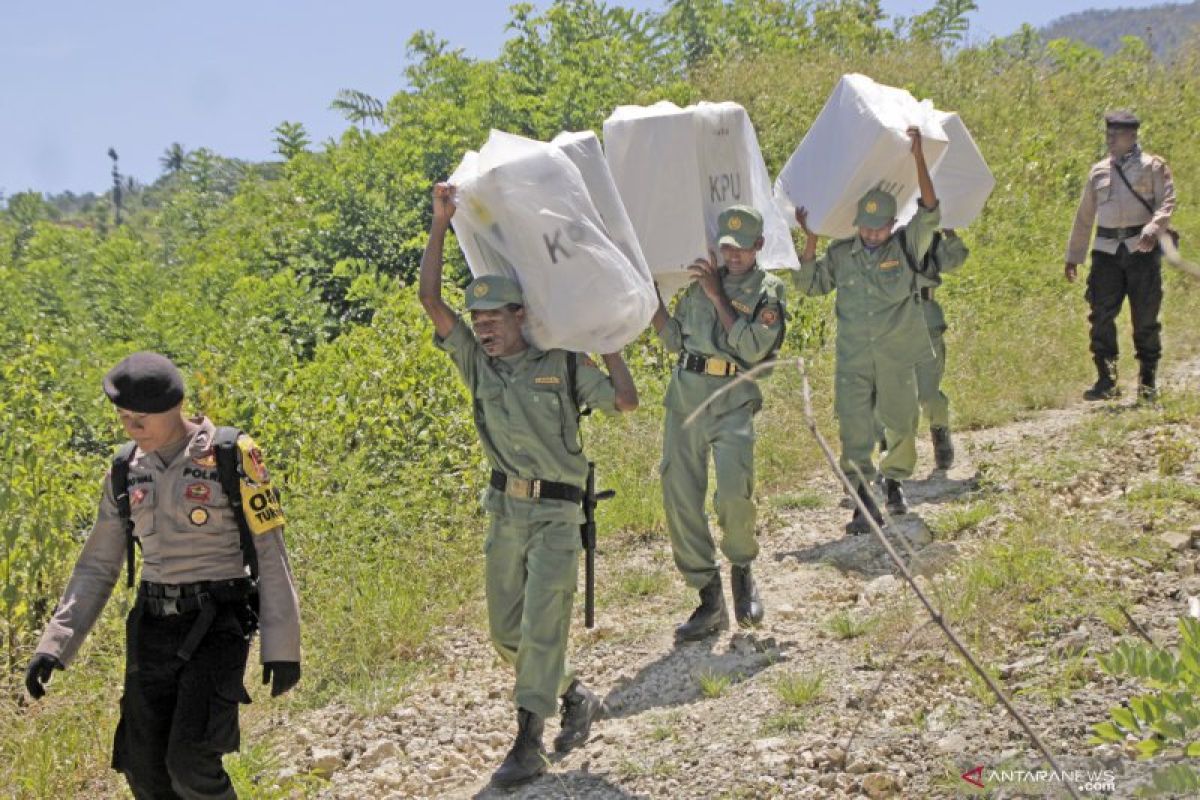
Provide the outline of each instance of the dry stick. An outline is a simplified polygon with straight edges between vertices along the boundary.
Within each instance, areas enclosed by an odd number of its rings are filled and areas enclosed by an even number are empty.
[[[896,651],[891,663],[877,682],[873,690],[864,703],[844,748],[845,754],[849,753],[863,721],[889,678],[898,665],[900,656],[907,651],[909,645],[918,635],[932,624],[933,620],[928,620],[910,632],[901,645]]]
[[[1017,710],[988,672],[981,667],[973,655],[959,639],[921,590],[878,524],[874,521],[843,470],[839,466],[831,448],[818,429],[812,408],[811,393],[805,361],[801,358],[796,361],[802,377],[802,396],[807,426],[835,474],[851,494],[860,511],[864,515],[872,530],[928,613],[960,655],[980,677],[1009,713],[1018,723],[1045,757],[1055,772],[1059,774],[1064,773],[1056,759],[1021,713]],[[1070,783],[1063,783],[1072,798],[1079,800],[1079,796]]]
[[[1123,605],[1118,608],[1134,630],[1152,646],[1157,647],[1157,643],[1152,638],[1146,630],[1135,620],[1127,609]]]
[[[1159,242],[1164,256],[1168,263],[1193,278],[1200,279],[1200,265],[1183,259],[1171,238],[1164,232],[1159,235]]]

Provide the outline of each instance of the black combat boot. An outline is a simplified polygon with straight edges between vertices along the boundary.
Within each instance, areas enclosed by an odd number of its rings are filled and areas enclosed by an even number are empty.
[[[935,457],[935,464],[938,469],[947,470],[953,466],[955,453],[952,442],[950,431],[948,427],[931,427],[930,431]]]
[[[731,571],[731,580],[734,603],[735,619],[740,626],[746,627],[759,624],[762,620],[764,615],[764,608],[749,565],[743,566],[733,565]]]
[[[1148,365],[1143,363],[1140,368],[1139,374],[1138,395],[1138,401],[1145,403],[1153,403],[1157,401],[1156,378],[1156,365]]]
[[[700,640],[720,631],[727,630],[729,626],[724,600],[722,582],[718,571],[699,592],[701,603],[693,612],[686,622],[676,628],[675,635],[677,639],[685,641],[695,641]]]
[[[878,508],[875,498],[869,484],[860,484],[857,491],[859,497],[876,523],[882,525],[884,521],[881,513]],[[862,514],[856,504],[852,519],[845,527],[846,533],[852,535],[867,533],[871,530],[870,525],[866,517]]]
[[[900,481],[892,479],[885,479],[886,504],[889,514],[898,515],[908,514],[908,508],[907,504]]]
[[[560,730],[554,741],[554,749],[556,753],[565,753],[587,742],[590,735],[590,729],[593,721],[598,718],[603,710],[603,701],[576,679],[562,697],[561,718]]]
[[[521,707],[518,711],[518,732],[513,745],[501,765],[492,775],[492,784],[502,788],[510,788],[526,782],[544,773],[548,765],[548,758],[542,743],[544,722],[541,717]]]
[[[1095,362],[1098,375],[1096,383],[1089,389],[1084,392],[1083,399],[1090,401],[1096,401],[1114,399],[1120,397],[1120,390],[1117,384],[1118,378],[1116,360],[1096,359]]]

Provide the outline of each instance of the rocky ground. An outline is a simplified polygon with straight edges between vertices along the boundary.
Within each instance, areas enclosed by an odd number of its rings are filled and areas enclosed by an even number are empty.
[[[498,797],[790,797],[952,797],[976,791],[961,775],[975,767],[1037,769],[1045,764],[1022,731],[968,674],[937,628],[929,624],[874,537],[843,537],[848,510],[831,476],[819,475],[784,498],[767,498],[760,533],[762,552],[756,569],[767,608],[766,622],[754,632],[731,632],[702,643],[674,646],[671,630],[695,604],[672,570],[668,545],[660,538],[600,554],[598,627],[573,629],[573,659],[587,683],[606,698],[607,712],[587,746],[553,763],[547,775],[514,792],[488,789],[488,776],[504,757],[515,729],[510,673],[493,657],[478,613],[467,613],[462,626],[442,631],[440,668],[413,687],[408,699],[379,716],[362,716],[344,707],[276,721],[279,754],[287,776],[311,772],[324,777],[318,796],[335,798]],[[1121,500],[1130,486],[1159,475],[1163,462],[1147,455],[1162,438],[1188,429],[1188,421],[1130,411],[1127,401],[1044,412],[1007,426],[960,434],[957,464],[947,473],[922,471],[908,486],[912,511],[889,528],[925,588],[938,598],[952,598],[971,559],[1020,517],[1026,502],[1048,503],[1055,515],[1091,514],[1147,540],[1152,557],[1117,562],[1100,550],[1070,565],[1085,580],[1100,580],[1129,600],[1131,614],[1159,643],[1175,642],[1174,623],[1200,589],[1192,521],[1146,520]],[[1103,674],[1091,654],[1105,652],[1130,631],[1092,613],[1063,609],[1026,637],[1014,637],[1004,618],[971,626],[990,666],[1065,769],[1112,770],[1119,788],[1091,796],[1126,796],[1145,771],[1117,747],[1088,745],[1091,729],[1131,688]],[[1027,477],[1066,451],[1104,454],[1085,463],[1077,481]],[[988,796],[1062,795],[1061,784],[1025,785],[989,781]],[[1146,420],[1126,431],[1094,433],[1106,414]],[[979,519],[953,535],[943,534],[947,514],[975,510]],[[1176,393],[1195,389],[1200,369],[1193,363],[1173,376]],[[1181,444],[1180,478],[1195,484],[1196,454]],[[922,442],[921,464],[933,462],[926,443]],[[547,745],[558,725],[547,723]],[[1032,496],[1023,488],[1046,484]]]

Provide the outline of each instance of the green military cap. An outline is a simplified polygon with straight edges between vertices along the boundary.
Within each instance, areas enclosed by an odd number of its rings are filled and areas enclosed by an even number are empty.
[[[142,351],[131,354],[121,361],[106,374],[102,383],[106,395],[117,407],[138,413],[163,413],[178,405],[184,398],[184,384],[181,374],[172,361],[165,356],[155,352]]]
[[[500,308],[512,304],[524,306],[524,299],[519,284],[513,279],[497,275],[486,275],[474,279],[466,288],[467,310],[490,310]]]
[[[728,245],[743,249],[752,249],[762,235],[763,229],[763,217],[756,209],[743,205],[736,205],[725,209],[718,217],[718,245]]]
[[[1139,128],[1140,124],[1138,117],[1128,110],[1114,110],[1105,114],[1105,119],[1106,127],[1118,129],[1131,129],[1135,130]]]
[[[896,201],[893,195],[879,188],[875,188],[868,191],[860,200],[857,207],[857,214],[854,221],[855,227],[880,228],[887,226],[894,220],[896,213]]]

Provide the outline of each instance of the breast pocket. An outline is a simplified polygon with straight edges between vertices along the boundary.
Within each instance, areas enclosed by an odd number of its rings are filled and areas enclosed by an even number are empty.
[[[219,482],[190,477],[181,483],[175,498],[175,505],[179,510],[179,524],[186,529],[197,529],[205,531],[227,530],[235,524],[228,497],[221,487]]]
[[[154,483],[144,483],[128,489],[131,519],[133,523],[135,537],[142,539],[155,534],[155,517],[156,491]]]
[[[549,389],[539,390],[535,389],[529,393],[529,410],[530,420],[538,439],[544,441],[555,438],[561,441],[568,452],[574,454],[582,451],[578,441],[578,429],[575,409],[570,401],[561,391]]]
[[[1096,198],[1097,205],[1101,205],[1110,202],[1112,198],[1112,193],[1111,176],[1101,176],[1096,179],[1094,190]]]

